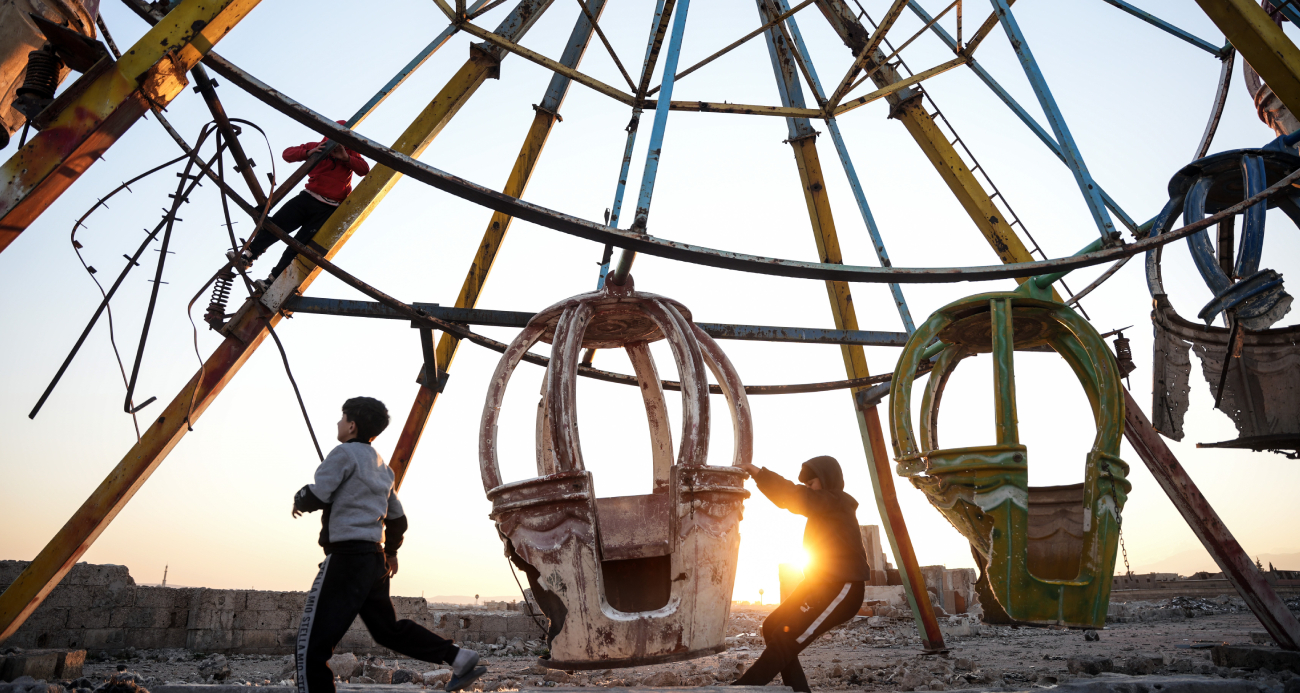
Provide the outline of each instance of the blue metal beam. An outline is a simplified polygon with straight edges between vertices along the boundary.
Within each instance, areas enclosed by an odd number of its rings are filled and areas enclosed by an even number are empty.
[[[1062,162],[1066,162],[1065,155],[1056,141],[972,56],[966,64],[1012,111]],[[1135,221],[1116,203],[1102,187],[1096,187],[1107,207],[1118,216],[1130,230],[1138,228]],[[940,24],[936,23],[930,26],[932,30],[952,51],[957,52],[959,47],[951,35]],[[915,0],[909,0],[909,8],[924,22],[929,23],[932,18]]]
[[[1066,164],[1073,174],[1093,218],[1103,239],[1109,239],[1115,236],[1115,228],[1099,192],[1074,141],[1063,116],[1052,95],[1049,87],[1034,58],[1026,38],[1017,23],[1006,0],[990,0],[992,5],[1029,80],[1055,134]]]
[[[678,0],[674,9],[673,26],[663,70],[661,93],[657,101],[654,120],[634,219],[633,228],[645,230],[665,133],[677,68],[687,19],[690,0]]]
[[[885,267],[892,266],[880,233],[835,118],[826,119],[827,126],[881,265]],[[788,105],[803,104],[802,92],[792,66],[780,59],[774,40],[778,30],[774,28],[765,33],[775,73],[779,75],[778,85],[784,105]],[[786,22],[795,45],[806,66],[819,102],[825,100],[825,93],[795,19],[792,15]],[[915,327],[900,285],[895,283],[889,285],[890,290],[901,320],[908,334],[912,333]],[[787,118],[793,138],[796,127],[795,121],[803,121],[801,126],[812,132],[811,126],[806,119]],[[787,0],[775,0],[781,14],[790,10]],[[771,21],[770,17],[762,17],[760,1],[760,15],[764,21]],[[787,102],[787,91],[791,92],[791,100]],[[793,88],[785,83],[792,80]]]
[[[1214,55],[1221,58],[1224,56],[1224,47],[1218,47],[1175,26],[1122,0],[1104,0],[1105,2],[1130,14],[1162,30]]]
[[[349,119],[347,123],[349,128],[354,127],[362,121],[370,114],[399,86],[435,52],[445,44],[460,29],[456,25],[450,24],[422,50]],[[486,4],[490,0],[476,0],[466,11],[471,14]]]

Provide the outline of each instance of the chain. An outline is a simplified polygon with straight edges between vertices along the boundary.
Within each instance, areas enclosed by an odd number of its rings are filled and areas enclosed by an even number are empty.
[[[1117,523],[1119,530],[1119,541],[1127,576],[1131,577],[1133,574],[1129,562],[1122,532],[1122,522],[1117,512]]]
[[[1114,503],[1115,515],[1117,523],[1118,538],[1125,567],[1125,571],[1126,576],[1131,577],[1133,573],[1130,566],[1122,530],[1122,516],[1119,499],[1115,490],[1113,477],[1110,476],[1108,467],[1107,466],[1106,476],[1111,482],[1109,493]]]

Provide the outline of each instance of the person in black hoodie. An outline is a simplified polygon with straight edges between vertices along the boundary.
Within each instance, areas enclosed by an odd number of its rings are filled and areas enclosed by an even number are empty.
[[[780,672],[783,683],[798,692],[810,693],[810,687],[797,656],[822,634],[847,621],[857,614],[863,602],[865,581],[869,578],[869,570],[856,516],[857,501],[844,491],[843,473],[837,461],[830,456],[819,456],[806,461],[801,468],[798,485],[767,469],[748,464],[741,466],[755,481],[760,491],[777,506],[807,518],[803,543],[810,556],[803,582],[764,621],[762,627],[766,648],[762,655],[733,685],[765,686]]]

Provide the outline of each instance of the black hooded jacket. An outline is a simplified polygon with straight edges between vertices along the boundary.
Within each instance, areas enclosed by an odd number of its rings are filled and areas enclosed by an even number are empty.
[[[803,543],[811,558],[805,573],[805,580],[843,581],[848,582],[869,580],[870,574],[856,514],[857,501],[843,490],[844,484],[842,471],[837,461],[830,456],[821,456],[805,461],[799,476],[800,482],[808,483],[814,478],[821,479],[822,491],[795,484],[764,467],[754,478],[759,490],[777,506],[808,518]]]

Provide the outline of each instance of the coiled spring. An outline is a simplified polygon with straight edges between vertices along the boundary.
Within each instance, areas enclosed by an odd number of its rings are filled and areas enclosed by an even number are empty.
[[[224,325],[226,318],[226,311],[227,305],[235,278],[234,269],[227,269],[220,274],[214,282],[210,300],[203,320],[210,325],[211,329],[218,330]]]
[[[44,99],[53,99],[59,80],[59,73],[63,66],[62,62],[50,45],[46,45],[40,49],[28,53],[28,62],[23,85],[15,93],[20,96],[29,95]]]

